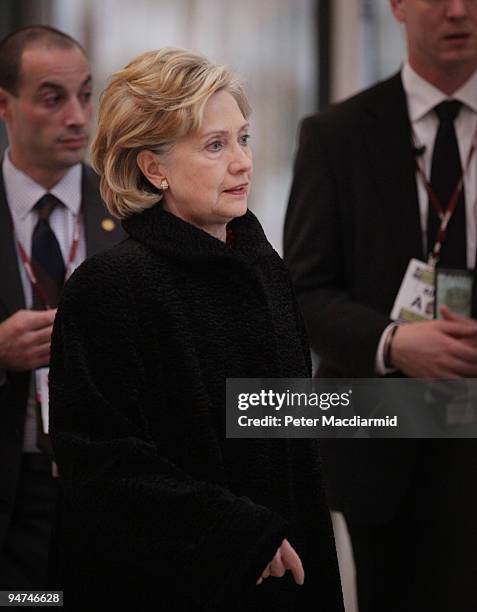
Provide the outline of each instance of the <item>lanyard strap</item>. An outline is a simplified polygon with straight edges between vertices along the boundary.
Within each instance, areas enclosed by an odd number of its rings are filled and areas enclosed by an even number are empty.
[[[9,207],[7,205],[12,231],[19,251],[21,260],[25,271],[31,283],[32,289],[40,300],[44,305],[47,310],[50,307],[46,293],[39,282],[34,273],[30,258],[28,256],[26,251],[17,236]],[[74,260],[75,260],[79,244],[81,229],[80,211],[76,216],[72,242],[69,251],[68,259],[65,268],[65,281],[69,277]]]
[[[465,176],[467,173],[477,145],[477,126],[476,126],[467,158],[460,177],[457,182],[451,194],[447,208],[443,207],[441,202],[431,185],[417,157],[415,157],[416,170],[421,181],[428,195],[430,202],[434,208],[440,220],[440,225],[435,243],[429,257],[428,263],[435,266],[438,261],[441,249],[446,237],[447,228],[457,206],[460,194],[463,189]],[[412,137],[414,150],[419,150],[421,147],[417,143],[417,138],[413,130]]]

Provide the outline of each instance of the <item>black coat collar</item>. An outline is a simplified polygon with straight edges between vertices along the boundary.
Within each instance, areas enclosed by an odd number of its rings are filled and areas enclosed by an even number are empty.
[[[233,248],[202,230],[184,221],[163,209],[160,202],[152,207],[138,214],[133,215],[122,222],[125,230],[131,237],[159,253],[192,262],[207,259],[233,259],[237,258],[250,262],[273,253],[273,249],[266,239],[264,232],[255,216],[249,211],[243,216],[235,219],[228,224],[228,228],[233,232]]]

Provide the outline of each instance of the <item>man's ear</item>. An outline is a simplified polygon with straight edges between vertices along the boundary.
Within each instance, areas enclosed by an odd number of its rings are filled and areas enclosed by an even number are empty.
[[[162,190],[161,182],[166,179],[163,167],[156,154],[149,150],[144,150],[139,152],[136,159],[137,163],[143,174],[147,178],[149,182],[157,188]]]
[[[5,122],[9,117],[9,103],[11,95],[7,91],[0,87],[0,120]]]

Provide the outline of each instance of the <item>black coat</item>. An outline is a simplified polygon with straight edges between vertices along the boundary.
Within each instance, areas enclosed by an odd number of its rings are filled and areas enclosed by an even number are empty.
[[[117,597],[137,609],[182,610],[343,610],[329,517],[322,492],[316,444],[307,440],[225,440],[225,386],[227,377],[297,377],[309,375],[308,350],[288,275],[252,213],[232,222],[234,249],[156,206],[123,222],[130,238],[114,249],[86,262],[68,281],[55,323],[51,363],[51,435],[65,493],[63,580],[66,603],[83,605],[93,597]],[[307,579],[301,588],[289,578],[269,579],[259,587],[254,584],[284,537],[288,538],[303,560]]]

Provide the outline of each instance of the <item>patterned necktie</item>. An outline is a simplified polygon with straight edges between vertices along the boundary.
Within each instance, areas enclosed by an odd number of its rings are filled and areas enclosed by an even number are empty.
[[[39,218],[32,235],[31,256],[32,267],[38,281],[47,298],[49,307],[56,307],[64,283],[65,271],[65,266],[58,241],[50,226],[49,219],[51,213],[55,206],[63,204],[52,194],[46,193],[35,205]],[[44,308],[44,304],[34,294],[33,303],[35,309]]]
[[[431,186],[443,208],[446,209],[452,194],[462,174],[462,169],[454,122],[462,106],[460,101],[451,100],[443,102],[436,106],[434,110],[439,119],[439,125],[434,145],[431,172]],[[462,189],[454,213],[448,226],[446,236],[440,252],[439,266],[453,268],[466,268],[466,226],[464,189]],[[430,200],[429,206],[427,230],[428,242],[428,253],[433,248],[441,222]]]

